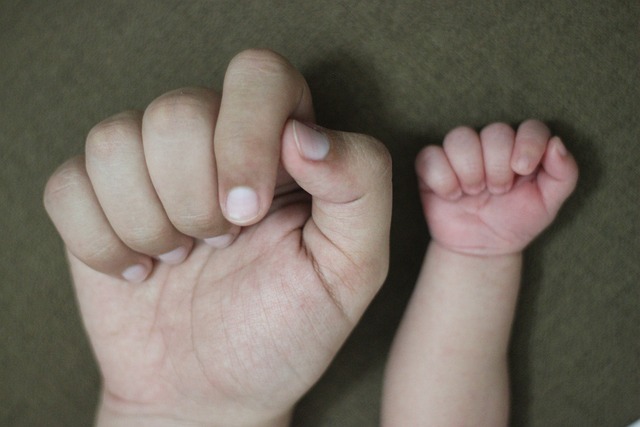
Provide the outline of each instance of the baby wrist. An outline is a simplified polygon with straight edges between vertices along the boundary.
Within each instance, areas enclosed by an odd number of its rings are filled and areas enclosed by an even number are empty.
[[[505,257],[520,256],[523,254],[523,249],[517,249],[515,250],[510,248],[502,250],[498,248],[492,248],[484,247],[480,248],[470,247],[454,247],[440,242],[434,239],[429,244],[437,247],[441,250],[462,256],[467,256],[477,258],[492,259],[496,259]]]

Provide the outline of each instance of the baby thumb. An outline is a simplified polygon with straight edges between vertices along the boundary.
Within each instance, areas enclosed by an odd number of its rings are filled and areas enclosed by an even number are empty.
[[[298,184],[312,196],[312,216],[305,226],[303,237],[305,246],[314,258],[318,268],[327,270],[332,277],[337,277],[350,288],[354,286],[367,287],[375,292],[385,279],[388,269],[390,224],[392,203],[391,158],[385,146],[374,138],[364,135],[334,131],[289,119],[283,132],[282,157],[283,166]]]
[[[578,167],[574,158],[567,150],[559,137],[555,136],[550,140],[545,153],[542,159],[541,168],[537,178],[542,198],[547,209],[554,217],[564,202],[574,190],[576,186],[579,174]]]

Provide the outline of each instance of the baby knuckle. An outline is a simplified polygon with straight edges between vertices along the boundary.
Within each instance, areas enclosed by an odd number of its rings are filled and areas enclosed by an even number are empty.
[[[457,181],[451,179],[450,175],[439,173],[434,173],[430,170],[426,177],[426,182],[428,186],[435,190],[446,193],[453,192],[457,187]]]
[[[475,143],[477,140],[477,135],[474,129],[466,126],[459,126],[448,132],[444,139],[443,144],[445,151],[452,149],[456,149],[460,147],[467,147],[471,143]]]
[[[496,122],[488,125],[483,128],[481,132],[483,134],[487,133],[492,135],[499,134],[513,135],[514,131],[512,127],[508,124],[503,122]]]
[[[426,172],[431,165],[439,161],[442,156],[442,148],[438,146],[434,145],[428,145],[421,150],[416,157],[415,165],[417,170],[421,172]]]

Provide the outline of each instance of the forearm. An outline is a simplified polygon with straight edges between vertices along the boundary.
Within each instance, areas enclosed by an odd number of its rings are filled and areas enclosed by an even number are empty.
[[[390,426],[400,425],[443,426],[463,425],[488,426],[506,425],[508,417],[508,396],[507,351],[519,286],[521,267],[521,254],[490,257],[480,257],[456,254],[432,242],[429,248],[417,285],[395,341],[386,374],[383,409],[383,425]]]

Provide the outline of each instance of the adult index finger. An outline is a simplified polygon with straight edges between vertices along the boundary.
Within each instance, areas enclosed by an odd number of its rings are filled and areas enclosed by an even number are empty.
[[[214,137],[214,144],[217,167],[220,204],[224,215],[231,222],[243,226],[258,222],[268,211],[273,197],[280,160],[281,138],[286,121],[290,118],[308,122],[315,121],[310,91],[304,78],[285,58],[269,50],[246,50],[237,55],[230,63],[225,76],[220,112]]]

